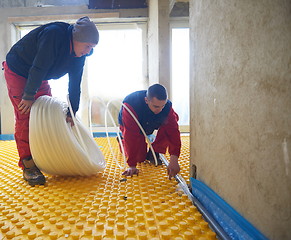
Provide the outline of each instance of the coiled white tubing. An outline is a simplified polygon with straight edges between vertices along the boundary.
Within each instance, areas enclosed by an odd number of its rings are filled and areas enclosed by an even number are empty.
[[[120,103],[128,112],[134,120],[142,132],[146,140],[149,145],[151,151],[154,158],[155,163],[156,167],[158,165],[156,155],[152,146],[151,142],[149,138],[146,134],[143,128],[136,117],[135,117],[133,113],[124,103],[120,102]],[[107,117],[107,111],[110,115],[111,120],[116,130],[117,127],[109,110],[109,106],[115,101],[119,101],[117,100],[112,100],[110,101],[109,101],[106,107],[105,119],[106,133],[109,145],[110,145],[111,154],[113,155],[116,161],[117,162],[117,159],[116,158],[113,152],[109,138],[108,132]],[[122,143],[121,145],[120,143],[122,153],[124,160],[124,167],[126,166],[125,151]],[[121,136],[119,131],[116,132],[119,142],[121,143]],[[118,164],[118,165],[121,169],[121,166],[117,163]]]
[[[40,96],[34,103],[31,108],[29,126],[29,133],[30,149],[35,163],[41,171],[52,175],[75,176],[73,175],[89,176],[104,170],[106,166],[106,163],[103,155],[94,139],[88,130],[77,120],[74,121],[75,126],[71,127],[70,123],[66,123],[66,118],[67,104],[55,98],[47,96]]]

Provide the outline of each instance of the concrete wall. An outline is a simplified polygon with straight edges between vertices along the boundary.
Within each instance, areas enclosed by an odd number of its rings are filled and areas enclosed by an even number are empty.
[[[291,0],[285,0],[234,0],[228,1],[190,0],[191,71],[190,76],[191,85],[190,89],[191,103],[191,163],[197,166],[197,178],[203,181],[223,198],[270,239],[284,240],[291,239],[291,166],[290,162],[291,152]]]
[[[168,0],[162,0],[158,1],[154,0],[149,0],[149,23],[148,32],[149,64],[149,85],[151,85],[158,82],[165,86],[168,89],[170,89],[170,40],[170,19],[169,4]]]

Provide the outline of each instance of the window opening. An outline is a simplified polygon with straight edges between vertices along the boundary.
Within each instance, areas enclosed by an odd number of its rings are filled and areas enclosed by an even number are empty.
[[[104,128],[99,128],[105,126],[104,119],[105,109],[101,103],[102,100],[105,104],[112,99],[118,99],[121,101],[125,96],[134,91],[138,90],[145,89],[146,85],[146,80],[144,73],[146,68],[145,63],[146,56],[145,43],[145,24],[133,23],[121,24],[105,24],[96,25],[99,31],[100,39],[99,43],[94,49],[93,54],[87,58],[83,76],[83,82],[87,83],[87,89],[82,89],[81,94],[81,103],[83,98],[92,104],[89,114],[89,121],[93,127],[92,131],[104,131]],[[68,74],[59,79],[49,81],[52,91],[52,95],[64,101],[67,101],[68,87]],[[38,26],[30,27],[20,27],[20,36],[22,37]],[[111,111],[115,120],[117,119],[118,109],[112,107]],[[80,108],[77,114],[81,117],[82,105],[80,103]]]
[[[88,77],[89,95],[92,102],[91,121],[93,127],[104,127],[105,125],[104,118],[105,110],[100,101],[100,97],[105,104],[112,99],[117,99],[121,102],[124,97],[134,91],[145,89],[146,83],[143,75],[144,63],[143,30],[134,24],[117,28],[112,27],[108,28],[100,27],[99,33],[100,35],[100,40],[97,46],[95,47],[93,55],[88,60]],[[110,111],[116,121],[117,119],[119,109],[112,106]],[[110,120],[107,125],[113,126]]]
[[[172,99],[173,107],[179,116],[179,123],[183,131],[183,126],[187,126],[185,129],[189,128],[189,28],[172,28],[172,81],[171,85],[172,91],[171,90],[172,95]]]

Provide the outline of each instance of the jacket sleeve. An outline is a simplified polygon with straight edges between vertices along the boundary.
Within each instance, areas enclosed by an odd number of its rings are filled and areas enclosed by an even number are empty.
[[[56,39],[58,39],[57,35],[60,33],[53,28],[47,28],[40,34],[39,39],[37,45],[37,51],[28,75],[28,79],[24,90],[24,94],[30,96],[34,96],[36,93],[42,82],[45,78],[49,70],[54,63],[55,60],[58,53],[57,48],[58,50],[60,42]]]
[[[166,133],[168,137],[169,144],[169,148],[168,150],[170,154],[171,155],[175,155],[179,157],[180,156],[181,146],[181,141],[179,127],[178,122],[179,118],[177,113],[176,113],[172,107],[167,118],[165,122],[161,127]]]
[[[141,132],[140,128],[136,122],[127,110],[123,107],[122,112],[122,117],[123,133],[122,131],[123,136],[125,149],[127,156],[127,162],[130,167],[135,166],[136,166],[137,162],[141,162],[145,160],[146,155],[147,151],[147,145],[145,141],[145,138]],[[137,115],[133,108],[128,104],[124,103],[131,111],[137,119],[138,119]]]
[[[71,103],[74,114],[78,111],[79,107],[81,90],[81,82],[83,73],[83,69],[85,60],[85,57],[81,57],[83,58],[76,58],[74,66],[71,66],[71,70],[69,72],[69,83],[68,87],[69,97],[70,103]]]

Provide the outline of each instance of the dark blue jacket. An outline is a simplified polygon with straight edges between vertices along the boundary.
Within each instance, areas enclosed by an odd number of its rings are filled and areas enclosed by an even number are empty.
[[[138,91],[134,92],[129,95],[124,99],[123,103],[128,103],[134,110],[138,117],[139,122],[143,128],[147,135],[152,134],[154,130],[156,130],[160,128],[167,118],[172,107],[172,104],[169,99],[161,112],[157,114],[153,113],[148,106],[145,101],[146,94],[147,90],[141,90],[143,91]],[[120,125],[123,125],[122,120],[122,108],[119,113],[118,120]]]
[[[68,87],[69,95],[72,106],[74,112],[78,111],[80,98],[80,87],[83,71],[83,67],[85,62],[86,56],[79,57],[75,57],[73,50],[72,32],[73,26],[67,23],[59,22],[54,22],[39,27],[33,30],[26,35],[15,44],[8,53],[6,57],[6,61],[8,66],[12,71],[21,76],[27,78],[27,83],[23,93],[28,96],[33,96],[35,95],[43,80],[57,79],[68,73],[69,77],[69,85]]]

